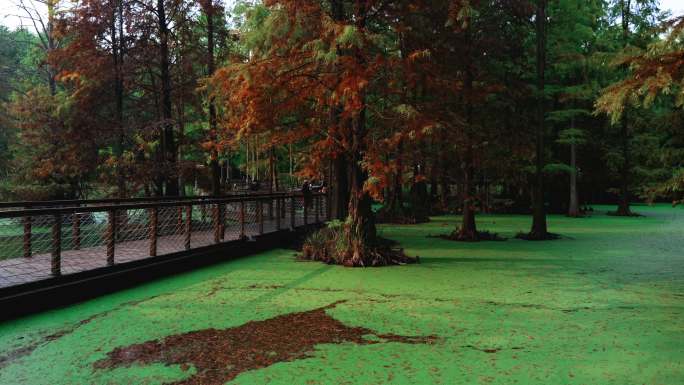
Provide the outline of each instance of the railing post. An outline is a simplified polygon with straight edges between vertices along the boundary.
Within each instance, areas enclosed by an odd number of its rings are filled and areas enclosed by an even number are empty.
[[[192,222],[192,211],[193,207],[192,205],[188,205],[185,209],[186,214],[185,231],[185,248],[186,250],[190,250],[191,246],[191,242]]]
[[[213,212],[214,232],[214,243],[220,243],[221,233],[220,217],[220,213],[219,204],[215,204],[213,208]]]
[[[24,237],[23,241],[24,257],[29,259],[32,255],[32,244],[31,246],[32,240],[32,219],[29,215],[25,217],[23,217]]]
[[[106,235],[107,249],[107,266],[113,266],[115,261],[114,256],[115,258],[116,231],[117,233],[116,224],[116,210],[111,210],[113,211],[108,211],[108,223]]]
[[[220,237],[221,241],[225,241],[226,229],[226,214],[227,206],[219,203],[219,207],[220,233]]]
[[[280,230],[281,226],[281,201],[280,197],[276,197],[276,230]]]
[[[61,234],[62,216],[59,214],[53,216],[52,235],[51,265],[51,275],[57,277],[61,275]]]
[[[257,212],[259,223],[259,234],[262,235],[264,234],[264,225],[263,200],[261,199],[257,199],[256,204],[257,202],[257,206],[258,214]]]
[[[75,212],[72,216],[72,241],[74,250],[81,250],[81,231],[80,229],[81,215]]]
[[[327,194],[323,197],[325,197],[326,215],[326,219],[327,221],[331,221],[332,219],[332,215],[330,202],[331,198],[330,199],[330,194]]]
[[[292,194],[291,199],[291,206],[290,219],[291,229],[294,230],[296,226],[294,225],[296,224],[295,219],[295,199],[296,199],[294,194]]]
[[[274,210],[273,197],[269,198],[268,207],[268,216],[269,220],[275,219],[274,218]]]
[[[286,198],[284,195],[281,199],[281,212],[278,214],[280,214],[282,219],[286,219],[287,217],[287,205]]]
[[[308,201],[307,200],[304,196],[302,201],[303,203],[303,222],[304,226],[307,226],[308,224],[308,218],[309,208],[308,206],[310,202]]]
[[[155,207],[150,209],[149,213],[150,219],[150,236],[149,253],[151,257],[157,257],[157,247],[158,225],[158,208]]]
[[[244,199],[240,201],[240,239],[244,239],[246,237],[245,230],[245,203]]]
[[[320,196],[318,195],[316,195],[314,199],[315,219],[315,223],[318,224],[320,219],[319,217],[320,205]]]

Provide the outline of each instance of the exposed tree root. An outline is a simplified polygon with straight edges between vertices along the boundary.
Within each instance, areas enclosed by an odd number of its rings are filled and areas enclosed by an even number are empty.
[[[299,258],[303,260],[319,261],[328,264],[342,265],[349,267],[376,267],[417,263],[418,259],[407,256],[402,249],[398,247],[396,242],[379,237],[371,244],[361,248],[350,245],[347,239],[344,226],[324,228],[314,233],[305,240]]]

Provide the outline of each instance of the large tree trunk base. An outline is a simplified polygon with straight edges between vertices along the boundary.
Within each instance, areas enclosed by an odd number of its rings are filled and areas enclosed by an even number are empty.
[[[621,205],[620,205],[617,210],[618,211],[612,211],[607,213],[607,215],[611,216],[628,217],[640,217],[643,215],[636,213],[634,213],[629,206]]]
[[[420,259],[410,257],[405,254],[402,248],[397,247],[397,242],[378,237],[373,245],[349,244],[344,227],[329,227],[319,230],[308,237],[304,242],[299,259],[304,260],[317,261],[333,265],[340,265],[348,267],[377,267],[417,263]]]
[[[588,217],[587,211],[583,209],[578,209],[576,210],[570,210],[566,215],[566,217],[573,218],[584,218]]]

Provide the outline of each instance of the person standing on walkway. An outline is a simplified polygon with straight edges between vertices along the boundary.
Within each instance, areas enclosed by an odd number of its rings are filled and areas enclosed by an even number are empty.
[[[309,208],[311,206],[312,198],[311,186],[308,180],[305,180],[303,184],[301,189],[304,199],[304,203],[305,207]]]

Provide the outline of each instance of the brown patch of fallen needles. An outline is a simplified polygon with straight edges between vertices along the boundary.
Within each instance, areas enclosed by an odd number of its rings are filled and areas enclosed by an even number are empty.
[[[435,336],[418,337],[389,334],[378,334],[366,328],[347,326],[327,314],[326,310],[334,308],[338,303],[309,311],[283,315],[263,321],[253,321],[237,327],[222,330],[209,329],[169,336],[160,340],[154,340],[118,348],[108,353],[107,357],[93,364],[96,369],[107,369],[141,364],[162,363],[169,365],[179,365],[186,371],[191,364],[196,369],[196,373],[186,379],[170,383],[174,385],[224,384],[244,372],[267,367],[280,362],[289,362],[308,357],[312,354],[316,345],[327,344],[354,343],[360,345],[368,345],[386,342],[394,342],[412,344],[428,344],[436,342]],[[363,337],[371,335],[378,337],[375,341]]]

